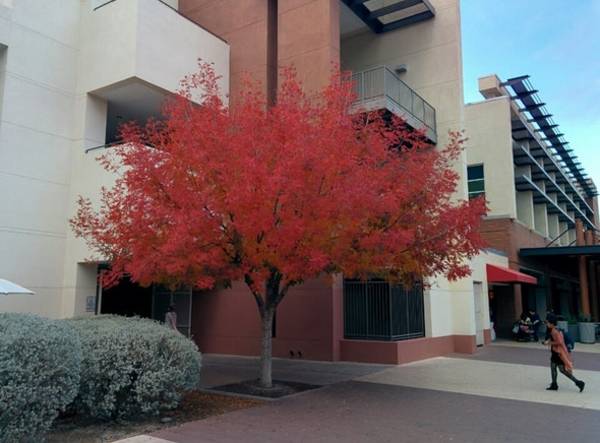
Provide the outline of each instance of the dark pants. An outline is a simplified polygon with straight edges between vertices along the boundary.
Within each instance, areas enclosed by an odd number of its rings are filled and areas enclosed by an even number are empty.
[[[568,378],[572,381],[577,385],[581,382],[576,378],[575,378],[573,374],[565,370],[564,364],[557,353],[552,352],[551,361],[551,368],[552,386],[557,386],[557,381],[558,371],[560,371],[564,376]]]
[[[539,341],[539,335],[540,323],[538,322],[532,326],[533,332],[533,337],[536,342]]]

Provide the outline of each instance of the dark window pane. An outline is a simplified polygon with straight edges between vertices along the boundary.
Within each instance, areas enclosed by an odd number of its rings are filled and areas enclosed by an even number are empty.
[[[468,182],[468,190],[470,193],[473,192],[479,192],[484,191],[485,187],[484,186],[484,180],[474,180]]]
[[[484,178],[484,174],[483,165],[476,165],[474,166],[468,166],[468,180],[482,179]]]
[[[485,192],[470,192],[469,195],[469,199],[471,199],[475,198],[479,196],[485,196]]]

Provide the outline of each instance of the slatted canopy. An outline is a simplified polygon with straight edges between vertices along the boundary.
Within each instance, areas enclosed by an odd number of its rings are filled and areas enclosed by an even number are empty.
[[[528,114],[527,123],[534,123],[537,127],[535,131],[541,139],[554,154],[559,162],[566,170],[567,174],[576,182],[588,198],[598,195],[595,185],[581,166],[581,162],[577,161],[577,156],[573,154],[573,150],[569,148],[569,144],[565,139],[558,126],[546,108],[546,104],[541,101],[537,90],[533,88],[528,75],[511,78],[501,84],[510,90],[512,100],[520,102],[520,112]],[[516,125],[513,130],[515,140],[529,139],[525,125]]]
[[[435,16],[435,10],[429,0],[342,0],[374,33],[383,33],[426,20]]]

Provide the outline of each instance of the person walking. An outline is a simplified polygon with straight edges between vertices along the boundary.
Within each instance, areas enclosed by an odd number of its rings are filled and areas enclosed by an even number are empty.
[[[175,306],[171,304],[168,308],[167,312],[165,315],[165,320],[166,326],[176,331],[178,331],[177,326],[177,315],[175,311]]]
[[[581,393],[584,389],[586,383],[577,379],[573,374],[573,364],[571,360],[561,331],[556,327],[557,321],[555,315],[549,314],[546,319],[546,325],[550,334],[550,339],[544,341],[544,344],[550,345],[551,353],[551,384],[546,390],[558,390],[557,378],[558,370],[565,376],[575,383]]]

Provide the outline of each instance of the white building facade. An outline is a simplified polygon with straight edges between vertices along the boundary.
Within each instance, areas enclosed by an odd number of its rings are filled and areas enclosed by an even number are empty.
[[[81,241],[74,238],[68,222],[74,212],[77,196],[97,197],[101,186],[112,181],[95,160],[102,149],[88,150],[114,141],[119,123],[131,120],[144,121],[149,117],[160,115],[160,107],[166,97],[176,91],[183,76],[197,70],[197,59],[213,62],[221,79],[223,92],[227,94],[229,83],[229,44],[178,13],[178,0],[118,0],[108,1],[88,0],[0,1],[0,276],[33,290],[34,297],[8,296],[0,298],[0,311],[32,312],[54,318],[95,312],[97,264],[85,264],[90,254]]]

